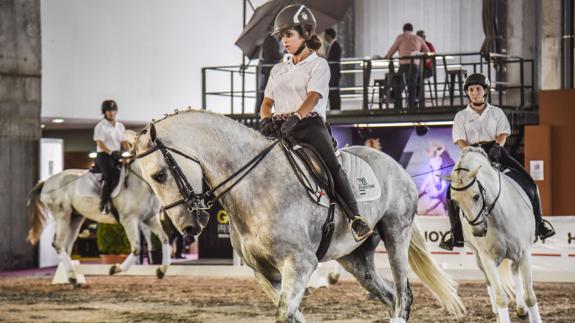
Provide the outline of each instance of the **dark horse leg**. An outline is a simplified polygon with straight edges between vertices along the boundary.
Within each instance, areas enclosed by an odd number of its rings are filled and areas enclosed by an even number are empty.
[[[373,295],[380,299],[385,304],[389,306],[390,310],[390,315],[392,315],[394,306],[394,299],[395,293],[393,283],[383,278],[376,269],[374,261],[374,251],[381,239],[376,235],[372,235],[358,248],[351,253],[337,260],[348,272],[352,274],[363,287]]]

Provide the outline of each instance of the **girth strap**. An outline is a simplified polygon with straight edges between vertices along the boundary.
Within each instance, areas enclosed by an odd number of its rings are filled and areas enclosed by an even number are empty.
[[[317,160],[321,169],[324,169],[327,176],[327,183],[315,169],[312,161],[308,155],[301,148],[292,150],[289,146],[289,143],[284,142],[282,146],[290,163],[300,182],[308,191],[312,191],[311,184],[304,175],[302,170],[294,159],[290,152],[293,151],[300,159],[304,164],[313,178],[322,188],[326,190],[327,195],[330,200],[330,204],[328,210],[328,214],[322,228],[322,236],[316,254],[317,259],[321,260],[325,255],[330,246],[333,235],[335,225],[334,220],[334,216],[337,197],[334,186],[333,178],[325,162],[314,148],[305,144],[297,144],[300,146],[304,147],[315,156],[312,156]]]

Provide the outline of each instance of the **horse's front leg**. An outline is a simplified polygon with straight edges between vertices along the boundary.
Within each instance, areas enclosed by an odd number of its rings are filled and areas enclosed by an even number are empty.
[[[171,262],[171,250],[168,236],[164,231],[161,224],[159,215],[156,215],[143,222],[148,226],[149,226],[153,233],[157,236],[161,243],[162,253],[162,263],[160,267],[156,270],[156,274],[157,278],[161,279],[164,277]]]
[[[501,280],[499,276],[497,265],[494,260],[485,254],[480,254],[481,261],[490,286],[492,287],[491,292],[495,294],[495,302],[497,306],[497,312],[498,322],[503,323],[510,323],[510,319],[508,311],[508,301],[507,296],[503,288]]]
[[[111,267],[109,271],[110,276],[120,272],[124,272],[128,271],[131,266],[138,261],[141,250],[140,247],[140,237],[138,223],[134,217],[129,219],[120,219],[123,226],[131,246],[131,251],[127,258],[120,265],[116,264]]]
[[[531,267],[530,260],[530,256],[527,252],[524,257],[519,260],[519,268],[522,278],[524,286],[525,292],[525,302],[528,308],[529,317],[530,323],[538,323],[542,322],[537,303],[537,299],[533,287]]]
[[[283,261],[281,272],[282,276],[281,289],[276,315],[276,322],[296,322],[296,313],[298,312],[299,306],[309,280],[313,272],[317,268],[318,262],[314,253],[303,252],[300,254],[293,254]]]

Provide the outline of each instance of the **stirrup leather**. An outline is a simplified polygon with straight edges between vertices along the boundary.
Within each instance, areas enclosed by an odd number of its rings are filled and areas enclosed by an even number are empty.
[[[350,228],[353,236],[356,241],[357,242],[365,240],[367,238],[373,234],[373,230],[369,227],[369,225],[367,221],[364,217],[357,215],[353,217],[351,222],[350,223]],[[354,223],[356,222],[359,221],[363,222],[368,225],[369,231],[366,233],[362,235],[358,235],[353,228]]]

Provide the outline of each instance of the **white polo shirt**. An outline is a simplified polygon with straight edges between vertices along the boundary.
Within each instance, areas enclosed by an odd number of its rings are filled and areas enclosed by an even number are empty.
[[[469,104],[465,109],[460,111],[455,115],[452,133],[453,142],[455,143],[459,140],[466,140],[470,145],[480,142],[484,142],[495,141],[497,136],[501,134],[505,134],[509,135],[511,131],[509,122],[505,114],[500,108],[487,104],[484,111],[480,114],[473,110]]]
[[[312,111],[314,111],[320,115],[325,122],[326,118],[326,111],[329,89],[330,72],[328,63],[325,59],[320,57],[313,51],[306,59],[294,65],[291,57],[287,62],[277,64],[273,67],[264,93],[265,97],[272,99],[274,102],[274,113],[279,114],[293,113],[297,111],[307,97],[309,92],[317,92],[322,96]]]
[[[95,126],[94,132],[93,141],[101,140],[108,148],[114,151],[120,151],[122,147],[121,148],[121,144],[125,139],[124,135],[125,129],[123,124],[117,121],[115,122],[115,126],[109,121],[107,119],[103,119]],[[101,152],[102,150],[98,145],[97,152]]]

